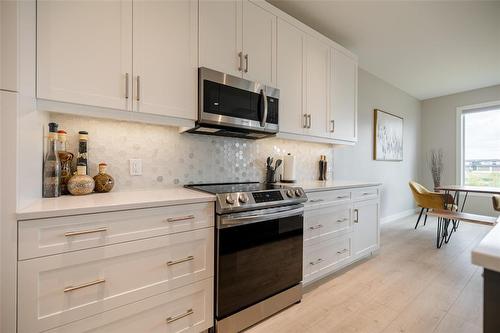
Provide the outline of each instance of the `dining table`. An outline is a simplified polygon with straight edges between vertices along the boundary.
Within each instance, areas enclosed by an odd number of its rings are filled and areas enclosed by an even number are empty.
[[[435,187],[435,191],[443,192],[446,194],[450,194],[450,192],[454,192],[453,196],[455,204],[457,207],[457,211],[463,212],[464,210],[469,193],[483,194],[494,195],[500,195],[500,188],[498,187],[469,186],[465,185],[443,185]],[[460,208],[460,194],[464,192],[464,197]]]

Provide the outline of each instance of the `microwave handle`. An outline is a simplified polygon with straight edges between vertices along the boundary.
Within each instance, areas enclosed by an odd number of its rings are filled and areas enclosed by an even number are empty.
[[[262,94],[263,102],[263,114],[260,123],[261,127],[265,127],[268,113],[268,105],[267,96],[263,88],[260,92]]]

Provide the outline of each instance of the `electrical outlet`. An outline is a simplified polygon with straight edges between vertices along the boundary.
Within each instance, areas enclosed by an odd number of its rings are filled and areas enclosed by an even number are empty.
[[[142,159],[130,159],[129,162],[130,163],[129,166],[130,175],[133,176],[137,176],[142,175]]]

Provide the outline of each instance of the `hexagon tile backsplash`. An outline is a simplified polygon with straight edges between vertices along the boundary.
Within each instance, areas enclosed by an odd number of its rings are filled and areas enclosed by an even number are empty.
[[[267,156],[273,156],[275,160],[289,153],[296,156],[297,180],[313,180],[318,178],[318,162],[321,155],[326,155],[329,162],[329,174],[331,178],[333,150],[332,145],[291,141],[273,138],[258,140],[250,140],[192,134],[179,134],[177,128],[173,127],[68,115],[54,113],[50,115],[50,120],[59,124],[59,129],[67,130],[69,150],[76,154],[78,147],[78,131],[84,130],[89,132],[89,152],[90,174],[94,176],[97,172],[97,164],[102,161],[108,163],[108,171],[116,180],[115,190],[133,190],[157,188],[194,183],[260,181],[264,181],[266,160]],[[143,171],[142,176],[129,176],[129,159],[142,159]]]

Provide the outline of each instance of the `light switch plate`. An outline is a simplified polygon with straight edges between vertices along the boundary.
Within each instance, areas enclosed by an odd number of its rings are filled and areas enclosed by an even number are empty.
[[[138,176],[142,175],[142,159],[130,159],[129,162],[129,167],[130,175],[133,176]]]

